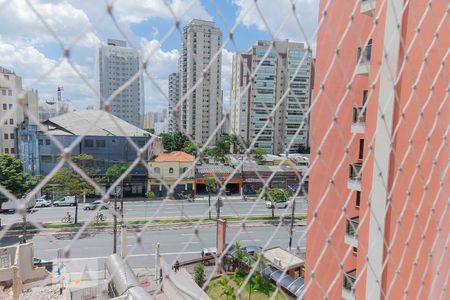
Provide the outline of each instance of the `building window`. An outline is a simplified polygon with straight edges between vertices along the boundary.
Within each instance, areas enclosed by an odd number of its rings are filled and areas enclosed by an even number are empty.
[[[15,148],[11,148],[11,154],[14,154],[15,152]]]
[[[154,171],[156,174],[160,174],[160,168],[159,167],[155,167],[154,170]]]
[[[6,75],[5,73],[4,78],[7,80],[9,80],[9,75]]]
[[[358,157],[361,161],[363,159],[364,145],[364,139],[360,139],[359,142],[359,153]]]
[[[6,133],[4,133],[4,139],[7,140],[8,138],[8,134]]]
[[[39,139],[38,143],[40,144],[38,145],[43,145],[43,140],[41,139]]]
[[[356,191],[356,207],[360,207],[361,193],[360,191]]]
[[[11,133],[10,135],[10,139],[14,139],[15,138],[14,133]]]
[[[105,140],[96,140],[96,147],[102,147],[102,148],[106,147],[106,143]]]
[[[173,174],[174,170],[173,168],[169,168],[169,173],[172,174]]]
[[[3,110],[7,110],[7,104],[3,104]]]
[[[8,96],[12,96],[12,90],[8,90]]]
[[[50,145],[50,140],[48,139],[46,139],[45,142],[46,145]]]
[[[8,109],[12,109],[13,105],[14,104],[8,104]]]
[[[14,123],[14,119],[10,119],[9,122],[10,125],[13,125]]]
[[[2,89],[2,95],[5,96],[7,95],[6,90],[7,89]]]
[[[364,90],[363,93],[363,106],[364,106],[367,100],[368,96],[368,90]]]
[[[90,148],[94,147],[94,143],[93,140],[84,140],[84,147]]]
[[[5,148],[4,151],[6,154],[9,154],[9,148]]]

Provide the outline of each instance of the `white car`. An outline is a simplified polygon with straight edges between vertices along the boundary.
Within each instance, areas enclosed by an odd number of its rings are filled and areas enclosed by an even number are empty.
[[[60,206],[74,206],[76,205],[76,201],[75,196],[67,196],[53,202],[53,206],[57,207]]]
[[[215,247],[206,247],[208,248],[204,248],[201,252],[201,255],[202,257],[215,256],[217,255],[217,248]]]
[[[274,207],[275,208],[280,209],[284,209],[288,207],[290,203],[289,201],[278,202],[274,202],[274,204],[270,201],[266,201],[265,204],[266,208],[271,209]]]
[[[36,199],[36,202],[35,207],[48,207],[52,205],[52,202],[49,200],[47,200],[43,198],[38,198],[40,199]]]

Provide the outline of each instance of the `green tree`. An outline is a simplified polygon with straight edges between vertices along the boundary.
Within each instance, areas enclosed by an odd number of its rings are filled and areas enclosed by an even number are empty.
[[[194,279],[197,284],[201,287],[203,284],[205,280],[205,274],[204,265],[201,261],[201,263],[199,263],[195,266],[194,275]]]
[[[224,137],[219,137],[216,141],[215,145],[211,148],[210,148],[207,154],[211,157],[216,161],[220,162],[224,162],[224,157],[226,154],[230,154],[230,144],[228,139]]]
[[[209,215],[209,220],[211,220],[211,192],[215,191],[217,186],[216,181],[216,179],[212,177],[208,177],[204,179],[205,186],[208,193],[208,197]]]
[[[189,141],[189,139],[187,135],[182,132],[178,131],[171,133],[164,133],[160,134],[163,144],[165,150],[170,151],[182,151],[185,145],[185,142]]]
[[[256,148],[251,151],[251,152],[253,159],[260,165],[264,163],[264,155],[268,154],[267,153],[267,151],[265,149],[261,148]]]
[[[77,172],[70,167],[64,167],[58,170],[54,176],[48,182],[52,184],[46,189],[53,191],[59,196],[66,195],[75,196],[76,200],[75,211],[75,224],[77,224],[78,216],[78,202],[81,197],[94,193],[94,187],[88,182]],[[97,181],[94,175],[97,175],[97,171],[91,167],[93,158],[92,155],[80,154],[72,157],[72,161],[90,178],[95,181]]]
[[[226,277],[222,276],[218,282],[222,288],[222,295],[226,295],[226,299],[231,298],[231,299],[235,299],[235,294],[233,286],[230,285],[227,280]]]
[[[155,193],[153,191],[149,190],[146,192],[146,195],[147,199],[151,200],[152,199],[155,197]]]
[[[289,191],[282,188],[264,188],[266,189],[262,189],[258,190],[257,196],[259,197],[259,196],[262,192],[264,197],[265,201],[270,201],[271,203],[272,214],[272,218],[274,218],[274,215],[275,203],[279,202],[283,202],[288,200],[290,196],[290,192]]]
[[[0,185],[2,186],[17,198],[20,198],[24,196],[38,184],[42,178],[41,176],[32,176],[23,171],[23,162],[11,155],[7,154],[0,154]],[[4,202],[7,200],[6,196],[0,193],[0,203]]]
[[[197,153],[198,148],[199,150],[199,146],[189,140],[188,140],[186,141],[185,141],[182,149],[180,150],[182,151],[195,156]]]
[[[155,134],[155,129],[153,128],[148,128],[144,129],[144,130],[151,134]]]
[[[234,265],[238,267],[243,263],[245,256],[246,258],[246,254],[244,251],[241,246],[240,241],[237,240],[235,243],[235,248],[232,256]]]
[[[110,183],[115,181],[127,171],[129,167],[128,165],[122,165],[116,164],[114,165],[113,165],[107,169],[105,174],[108,179]],[[128,175],[124,177],[124,179],[120,181],[120,200],[121,216],[123,220],[123,196],[124,182],[126,181],[130,181],[132,176]]]

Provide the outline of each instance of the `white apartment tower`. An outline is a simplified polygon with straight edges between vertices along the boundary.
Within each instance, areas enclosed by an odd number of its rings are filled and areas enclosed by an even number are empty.
[[[168,131],[170,132],[174,132],[178,130],[178,120],[177,116],[178,116],[174,111],[174,107],[176,106],[180,99],[180,85],[179,74],[177,73],[173,73],[169,75],[169,85],[168,92],[169,104],[168,106],[169,110],[168,121],[169,119],[168,126]],[[176,110],[179,111],[181,110]]]
[[[269,153],[278,154],[287,152],[292,153],[298,152],[300,147],[309,147],[308,132],[309,128],[306,113],[310,105],[311,89],[311,56],[302,43],[296,43],[285,41],[275,43],[275,48],[270,41],[257,41],[247,52],[235,54],[233,58],[232,75],[232,84],[230,96],[230,133],[239,135],[245,140],[251,141],[257,138],[256,147],[265,149]],[[270,118],[271,111],[278,106],[272,118]],[[264,127],[267,120],[270,122]]]
[[[17,154],[16,143],[16,127],[24,122],[35,124],[32,119],[29,118],[24,109],[25,106],[29,113],[32,114],[37,120],[38,110],[38,96],[37,91],[25,91],[22,87],[22,78],[10,70],[0,67],[0,119],[3,123],[0,127],[0,153],[5,154]],[[24,102],[24,106],[19,105],[18,97],[24,97]]]
[[[222,113],[221,80],[221,47],[222,33],[219,29],[215,27],[213,22],[201,20],[193,20],[183,29],[182,42],[182,52],[180,58],[179,68],[180,86],[180,99],[186,97],[180,105],[178,110],[180,115],[179,122],[179,129],[185,132],[193,137],[197,143],[204,144],[218,126]],[[204,80],[193,89],[197,82],[203,79]]]
[[[139,71],[140,63],[140,58],[138,50],[127,47],[126,42],[119,40],[107,39],[107,45],[101,46],[98,50],[96,64],[97,62],[96,74],[100,92],[105,101],[118,89]],[[131,83],[113,99],[110,108],[110,113],[138,127],[142,128],[143,124],[144,102],[144,89],[142,76],[139,76],[136,80]],[[103,101],[100,100],[100,108],[103,109]]]

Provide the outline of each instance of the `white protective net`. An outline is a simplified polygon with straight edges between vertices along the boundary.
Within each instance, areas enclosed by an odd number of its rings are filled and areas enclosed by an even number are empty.
[[[73,1],[5,0],[0,2],[0,68],[2,147],[0,198],[3,210],[17,208],[15,213],[1,215],[0,248],[0,298],[47,299],[84,299],[133,295],[177,299],[292,299],[299,298],[312,299],[449,299],[449,235],[448,120],[450,22],[448,0],[249,1],[182,0],[160,1]],[[139,51],[137,64],[123,59],[115,80],[105,95],[93,78],[112,71],[98,65],[91,52],[100,45],[99,32],[103,41],[114,35]],[[78,112],[39,120],[30,90],[51,85],[79,91]],[[143,98],[149,112],[162,98],[170,111],[161,127],[178,125],[179,136],[142,131],[113,116],[142,110],[143,103],[131,104],[136,89]],[[49,115],[69,111],[68,101],[46,99],[45,91],[39,100]],[[190,20],[212,14],[218,32],[188,29]],[[121,254],[134,272],[135,279],[108,259],[113,252]],[[35,206],[35,199],[44,195],[53,200],[69,195],[49,208]],[[53,268],[47,275],[31,269],[29,258],[42,258],[34,263]],[[34,178],[17,173],[12,157],[17,157]],[[138,30],[154,31],[153,41],[135,37]],[[161,51],[175,40],[182,45],[182,50]],[[168,73],[179,73],[174,86],[167,84]],[[23,90],[12,82],[16,76],[24,76]],[[192,155],[161,152],[165,150],[188,151]],[[175,69],[168,71],[168,60],[177,61]],[[80,110],[95,103],[102,109]],[[219,218],[228,221],[226,230],[219,223]],[[77,207],[62,208],[64,201]],[[25,74],[11,72],[20,66]],[[38,51],[50,53],[55,57],[46,57]],[[148,117],[141,115],[141,128]]]

